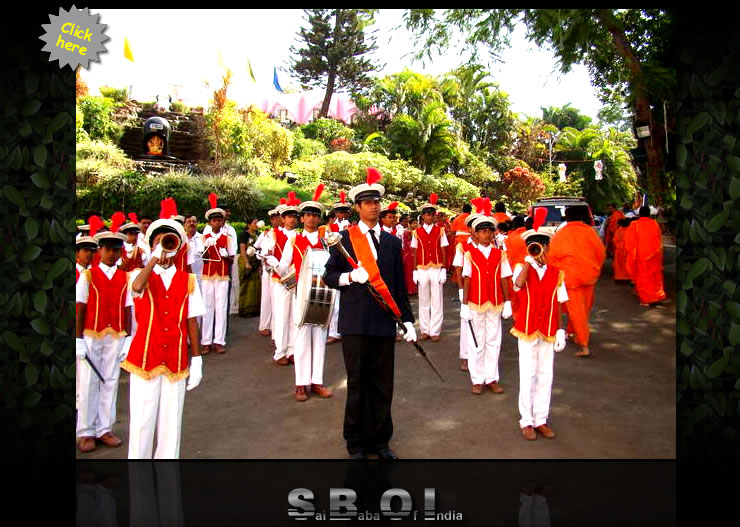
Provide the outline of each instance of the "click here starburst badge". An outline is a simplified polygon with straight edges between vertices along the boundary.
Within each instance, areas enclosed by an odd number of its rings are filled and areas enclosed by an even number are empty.
[[[108,25],[98,23],[100,14],[90,14],[89,8],[78,9],[73,5],[69,12],[59,7],[59,16],[49,14],[50,24],[41,24],[46,33],[39,38],[47,44],[41,50],[50,52],[49,61],[59,60],[60,69],[68,64],[74,70],[79,65],[87,69],[90,61],[100,62],[98,54],[107,51],[103,43],[110,39],[104,33]]]

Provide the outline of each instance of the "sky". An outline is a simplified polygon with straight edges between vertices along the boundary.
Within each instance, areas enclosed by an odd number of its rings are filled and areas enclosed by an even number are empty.
[[[90,62],[90,68],[81,73],[92,94],[99,94],[99,86],[131,87],[133,99],[150,102],[159,94],[182,98],[190,106],[206,106],[214,90],[221,85],[222,63],[235,73],[227,96],[241,105],[258,102],[276,90],[273,86],[273,68],[278,67],[278,77],[282,88],[300,88],[287,71],[291,45],[298,46],[297,33],[302,25],[306,25],[303,10],[115,10],[90,7],[91,14],[100,14],[100,23],[109,25],[105,33],[111,38],[105,44],[108,52],[100,55],[100,62]],[[600,106],[585,66],[576,66],[566,75],[559,73],[553,54],[525,40],[523,30],[517,30],[512,37],[512,46],[501,55],[502,62],[487,64],[492,80],[508,95],[514,112],[541,118],[541,107],[571,105],[595,119]],[[410,55],[414,50],[411,34],[402,25],[402,10],[382,9],[376,16],[378,50],[370,56],[385,67],[375,74],[380,77],[401,71],[405,67],[431,75],[441,75],[461,65],[460,50],[453,50],[429,62],[413,61]],[[134,57],[133,63],[123,56],[124,38],[128,38]],[[251,64],[257,83],[252,82],[247,72],[247,60]]]

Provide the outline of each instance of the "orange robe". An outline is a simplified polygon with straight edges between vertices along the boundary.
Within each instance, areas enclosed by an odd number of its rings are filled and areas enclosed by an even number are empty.
[[[527,255],[525,241],[521,238],[521,234],[526,231],[526,228],[522,227],[509,232],[506,242],[507,254],[507,259],[513,271],[517,264],[523,264],[524,260]],[[518,313],[519,303],[519,295],[513,294],[513,284],[511,279],[507,279],[510,289],[510,296],[512,303],[512,309],[514,314]]]
[[[591,226],[579,221],[569,222],[552,237],[546,261],[564,271],[565,277],[565,283],[569,298],[566,304],[568,316],[568,332],[575,334],[574,341],[581,346],[588,346],[590,333],[588,323],[590,311],[593,305],[595,285],[599,278],[605,258],[605,248],[599,237]]]
[[[654,303],[664,300],[666,296],[664,291],[663,272],[662,236],[660,226],[653,220],[649,218],[641,218],[633,221],[625,234],[626,266],[628,272],[634,282],[640,302],[646,304]]]
[[[630,276],[627,271],[626,262],[627,253],[625,247],[624,239],[627,228],[623,227],[619,227],[616,231],[613,238],[614,246],[614,253],[612,265],[613,269],[613,276],[614,280],[630,280]]]
[[[493,218],[499,223],[503,223],[511,220],[511,218],[508,214],[501,212],[496,212],[498,213],[494,213]]]
[[[626,218],[620,210],[616,210],[606,219],[605,234],[605,242],[607,254],[614,255],[614,238],[618,228],[619,229],[618,220]]]

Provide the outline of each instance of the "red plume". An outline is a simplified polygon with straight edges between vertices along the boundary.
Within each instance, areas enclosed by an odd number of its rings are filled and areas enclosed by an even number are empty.
[[[287,199],[285,198],[280,198],[279,203],[280,205],[284,205],[287,204]]]
[[[367,167],[367,177],[366,181],[369,186],[379,181],[382,177],[382,176],[379,170],[373,167]]]
[[[487,216],[491,216],[492,204],[490,198],[486,197],[482,199],[483,203],[482,205],[483,209],[483,214]]]
[[[169,219],[176,215],[177,215],[176,205],[173,198],[168,198],[161,201],[160,206],[160,210],[159,219]]]
[[[138,218],[136,213],[132,212],[129,212],[127,216],[131,222],[137,224],[139,223]]]
[[[478,197],[471,200],[471,204],[475,207],[475,210],[476,214],[480,214],[482,211],[482,207],[483,199],[482,197]]]
[[[119,211],[112,215],[111,222],[111,226],[110,228],[111,232],[118,232],[118,229],[126,222],[126,218],[123,212]]]
[[[341,191],[340,194],[340,202],[343,204],[347,203],[346,202],[346,193],[343,191]]]
[[[211,210],[212,209],[217,207],[217,203],[218,199],[216,194],[214,193],[210,193],[208,197],[208,198]]]
[[[102,220],[97,216],[93,215],[88,218],[88,223],[90,228],[89,232],[89,236],[95,236],[100,229],[104,224]]]
[[[388,209],[389,211],[393,211],[398,207],[399,203],[394,201],[388,205]]]
[[[292,191],[288,193],[288,198],[287,205],[289,206],[293,206],[297,205],[301,203],[299,199],[297,199],[294,191]]]
[[[547,208],[543,207],[536,207],[534,211],[533,230],[537,231],[539,227],[541,227],[545,222],[547,214]]]
[[[439,196],[435,193],[431,193],[429,198],[429,202],[433,205],[436,205],[438,197]]]
[[[173,198],[169,197],[168,199],[170,204],[171,218],[178,215],[177,207],[176,202]]]
[[[324,183],[320,183],[317,187],[313,196],[313,201],[318,201],[325,187]]]

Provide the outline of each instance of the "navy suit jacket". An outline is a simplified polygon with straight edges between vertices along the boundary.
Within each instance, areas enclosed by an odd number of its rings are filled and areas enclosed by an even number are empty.
[[[343,335],[360,335],[390,337],[396,336],[396,324],[393,320],[373,297],[365,284],[352,283],[348,286],[339,286],[340,274],[352,271],[352,267],[346,259],[336,248],[332,247],[325,268],[324,280],[327,286],[341,290],[338,324],[338,332]],[[401,319],[405,322],[414,322],[414,317],[412,313],[405,284],[402,264],[401,243],[398,238],[381,230],[377,262],[380,273],[401,313]],[[347,230],[340,232],[342,237],[341,242],[352,258],[357,261]]]

